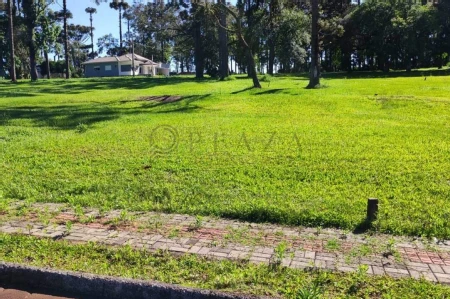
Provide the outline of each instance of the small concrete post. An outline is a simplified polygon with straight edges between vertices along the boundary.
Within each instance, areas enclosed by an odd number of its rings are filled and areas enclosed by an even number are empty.
[[[368,199],[367,208],[367,221],[370,223],[376,220],[377,219],[378,207],[379,200],[376,198],[370,198]]]

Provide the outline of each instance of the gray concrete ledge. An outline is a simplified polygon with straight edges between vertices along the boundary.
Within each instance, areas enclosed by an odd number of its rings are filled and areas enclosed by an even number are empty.
[[[259,297],[224,293],[213,291],[181,287],[174,285],[140,280],[126,279],[88,274],[68,271],[61,271],[49,269],[44,269],[16,264],[0,262],[0,287],[7,288],[13,288],[36,291],[54,295],[65,296],[71,295],[80,298],[136,299],[140,298],[145,299],[149,298],[154,299],[252,299]]]

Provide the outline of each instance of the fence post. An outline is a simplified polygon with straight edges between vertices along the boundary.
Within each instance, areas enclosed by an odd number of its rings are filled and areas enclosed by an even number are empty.
[[[378,206],[379,200],[376,198],[370,198],[368,199],[367,208],[367,218],[366,220],[370,223],[376,220],[377,218],[378,210]]]

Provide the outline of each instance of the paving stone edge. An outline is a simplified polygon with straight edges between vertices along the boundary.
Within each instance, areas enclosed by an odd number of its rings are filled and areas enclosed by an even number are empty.
[[[55,295],[65,296],[69,295],[103,299],[125,299],[129,298],[137,299],[141,298],[162,299],[244,299],[267,298],[237,294],[224,293],[215,291],[181,287],[180,286],[150,281],[138,280],[96,275],[84,273],[33,267],[10,263],[0,262],[0,287],[7,288],[13,288],[51,293]]]

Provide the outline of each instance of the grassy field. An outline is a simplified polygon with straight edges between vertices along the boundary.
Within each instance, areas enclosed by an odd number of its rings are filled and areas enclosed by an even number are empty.
[[[358,77],[347,78],[342,75],[333,75],[323,80],[326,89],[306,90],[307,80],[302,77],[276,77],[265,81],[261,90],[248,89],[252,82],[243,77],[221,83],[215,80],[196,81],[191,78],[120,78],[87,80],[23,82],[14,85],[0,80],[0,200],[10,199],[49,202],[68,202],[75,206],[96,206],[106,209],[117,208],[211,215],[296,225],[331,226],[354,230],[364,219],[367,197],[377,197],[381,200],[379,230],[389,233],[450,237],[450,78],[443,71],[437,76],[430,73],[426,79],[418,72],[407,78],[396,72],[385,79],[371,72]],[[159,95],[176,95],[184,97],[181,101],[164,103],[144,101],[140,98]]]
[[[191,287],[219,290],[242,294],[263,295],[289,299],[314,298],[397,298],[449,298],[450,290],[448,286],[437,284],[423,280],[405,279],[395,279],[388,276],[373,276],[366,274],[367,268],[362,267],[355,273],[350,274],[315,271],[311,272],[274,266],[258,265],[246,262],[235,262],[227,260],[215,261],[192,255],[176,257],[164,252],[151,253],[133,250],[129,247],[117,248],[109,248],[91,243],[86,245],[74,244],[24,236],[15,236],[0,234],[0,260],[7,262],[22,263],[35,266],[147,280],[152,280]]]

